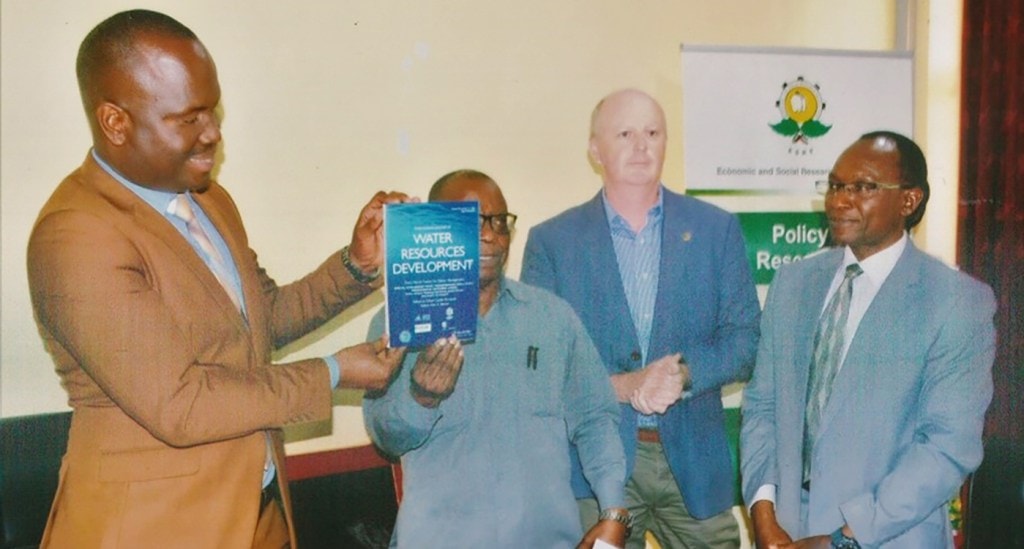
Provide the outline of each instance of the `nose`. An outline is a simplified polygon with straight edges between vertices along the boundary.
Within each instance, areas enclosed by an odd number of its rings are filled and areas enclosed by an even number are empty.
[[[496,234],[492,228],[490,222],[485,221],[481,220],[480,231],[480,242],[491,242],[495,239]]]
[[[838,192],[833,192],[826,195],[826,206],[834,208],[850,208],[853,200],[854,200],[854,195],[852,189],[847,186],[842,186]]]
[[[215,114],[210,114],[203,117],[204,119],[204,126],[200,136],[200,141],[205,144],[210,145],[219,143],[222,139],[221,129],[220,128],[221,124],[220,117]]]

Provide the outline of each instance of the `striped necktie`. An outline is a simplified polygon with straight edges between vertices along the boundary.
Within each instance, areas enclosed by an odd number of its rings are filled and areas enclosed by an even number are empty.
[[[809,482],[810,467],[814,441],[817,436],[823,411],[828,401],[833,383],[842,360],[845,346],[845,330],[851,302],[854,278],[864,272],[858,264],[854,263],[846,267],[845,276],[838,289],[833,295],[821,316],[815,338],[813,355],[808,382],[803,441],[803,483]]]
[[[242,311],[242,302],[238,292],[232,282],[232,278],[226,262],[214,245],[208,235],[199,222],[185,193],[179,194],[168,206],[168,213],[184,221],[186,225],[187,231],[196,243],[204,255],[204,261],[226,292],[231,301],[240,312]]]

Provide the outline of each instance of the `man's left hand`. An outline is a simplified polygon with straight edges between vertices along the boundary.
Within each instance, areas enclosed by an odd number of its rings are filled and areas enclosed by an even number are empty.
[[[420,202],[419,198],[412,198],[404,193],[394,191],[390,192],[378,191],[362,209],[353,230],[351,243],[349,247],[349,256],[355,266],[364,272],[372,272],[383,264],[384,257],[383,240],[383,209],[385,204],[395,203]]]
[[[826,535],[822,536],[814,536],[801,539],[794,542],[793,543],[780,546],[780,549],[830,549],[831,545],[831,536]]]
[[[598,521],[591,529],[586,532],[576,549],[591,549],[597,539],[601,540],[616,547],[625,547],[626,537],[626,528],[624,524],[615,520],[607,519]]]

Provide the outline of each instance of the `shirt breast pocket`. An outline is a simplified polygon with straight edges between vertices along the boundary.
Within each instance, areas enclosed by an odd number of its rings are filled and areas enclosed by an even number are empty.
[[[519,378],[517,402],[523,415],[545,418],[556,418],[560,419],[564,416],[563,409],[563,393],[565,368],[564,360],[557,360],[552,349],[547,353],[535,347],[531,347],[527,350],[525,363],[514,377]]]

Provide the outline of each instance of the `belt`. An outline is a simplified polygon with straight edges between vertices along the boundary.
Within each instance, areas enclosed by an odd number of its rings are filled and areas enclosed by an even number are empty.
[[[648,429],[642,428],[638,430],[638,440],[642,442],[655,443],[661,443],[660,435],[658,429]]]
[[[280,489],[278,483],[278,479],[274,478],[261,492],[260,510],[262,511],[265,508],[272,502],[280,502],[281,498]]]

